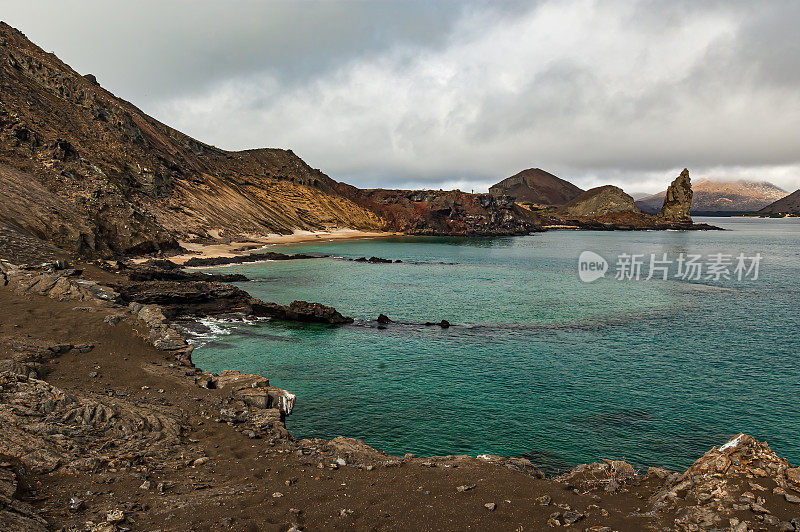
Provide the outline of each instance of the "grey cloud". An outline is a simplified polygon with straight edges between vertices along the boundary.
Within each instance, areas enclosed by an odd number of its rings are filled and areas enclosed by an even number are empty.
[[[800,21],[800,4],[793,2],[568,0],[535,2],[432,2],[286,3],[181,1],[116,4],[110,10],[105,2],[14,4],[0,0],[4,17],[77,68],[97,74],[102,83],[159,118],[207,142],[233,149],[266,146],[287,146],[334,177],[362,186],[411,186],[485,188],[493,182],[531,166],[543,167],[585,187],[611,182],[632,190],[658,190],[686,165],[698,176],[767,178],[792,191],[800,185],[800,41],[794,36]]]
[[[268,71],[286,83],[301,83],[337,67],[343,62],[380,53],[390,47],[401,45],[435,46],[443,41],[460,8],[456,2],[360,2],[227,0],[223,2],[204,0],[139,0],[132,2],[102,0],[21,2],[17,0],[0,0],[4,20],[20,29],[39,45],[58,54],[61,58],[82,72],[93,71],[104,84],[146,106],[152,100],[200,91],[221,80]]]

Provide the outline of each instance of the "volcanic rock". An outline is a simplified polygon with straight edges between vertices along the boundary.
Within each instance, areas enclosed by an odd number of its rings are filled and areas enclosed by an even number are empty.
[[[570,216],[595,216],[621,212],[637,213],[641,211],[636,207],[632,197],[624,192],[621,188],[611,185],[607,185],[594,188],[582,193],[563,206],[558,211]]]
[[[290,233],[293,229],[318,230],[332,225],[369,230],[380,230],[384,225],[378,216],[347,198],[351,188],[309,166],[290,150],[260,149],[230,152],[199,142],[163,124],[99,86],[94,75],[81,76],[55,56],[40,49],[15,28],[0,23],[0,164],[0,226],[5,224],[71,252],[101,257],[178,250],[178,238],[216,234],[231,237],[247,234]]]
[[[688,169],[684,169],[678,177],[671,183],[666,192],[663,205],[657,216],[666,220],[684,222],[682,221],[691,222],[690,210],[691,206],[693,193]]]
[[[489,193],[496,196],[509,196],[519,202],[526,202],[541,205],[563,205],[581,194],[583,190],[569,182],[538,168],[524,170],[503,180],[489,188]]]
[[[760,214],[781,214],[800,215],[800,190],[798,190],[778,200],[759,211]]]
[[[326,257],[328,255],[322,254],[285,254],[277,252],[267,252],[263,253],[253,253],[249,254],[223,257],[195,257],[188,260],[182,265],[186,267],[200,267],[257,262],[271,260],[288,260],[311,259]]]
[[[353,323],[353,318],[343,316],[335,308],[323,305],[319,303],[311,303],[304,301],[293,301],[289,306],[272,303],[265,303],[257,300],[251,301],[253,315],[258,316],[269,317],[280,320],[323,323],[336,325]]]
[[[473,236],[522,235],[541,230],[541,222],[534,213],[515,204],[514,199],[508,196],[495,196],[488,194],[471,194],[456,190],[449,191],[419,190],[393,190],[375,189],[353,191],[353,200],[379,214],[386,222],[389,229],[415,235],[444,235]]]

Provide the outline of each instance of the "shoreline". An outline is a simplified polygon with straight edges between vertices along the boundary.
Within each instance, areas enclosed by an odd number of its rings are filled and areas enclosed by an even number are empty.
[[[741,434],[706,453],[683,473],[655,467],[639,472],[625,461],[607,460],[578,466],[560,476],[546,477],[526,458],[493,456],[400,457],[384,454],[359,440],[345,437],[297,439],[286,430],[283,420],[294,404],[294,394],[270,386],[267,378],[235,371],[210,374],[175,356],[181,349],[156,346],[171,321],[162,321],[161,306],[149,305],[136,310],[113,305],[104,295],[120,273],[86,266],[85,277],[67,270],[56,284],[13,281],[0,290],[5,334],[25,337],[26,346],[44,333],[46,358],[24,359],[9,371],[0,371],[0,415],[10,416],[11,444],[30,426],[29,413],[56,407],[47,432],[22,441],[31,450],[13,453],[33,462],[33,473],[19,474],[20,482],[36,482],[38,497],[31,499],[31,514],[63,526],[121,518],[146,529],[207,529],[220,522],[257,525],[257,529],[399,529],[411,522],[428,522],[434,530],[547,528],[555,526],[586,530],[684,529],[680,524],[715,524],[727,526],[727,522],[782,525],[794,517],[796,493],[800,494],[800,468],[793,468],[764,444]],[[70,438],[76,429],[63,414],[75,410],[74,402],[55,402],[62,389],[98,415],[78,424],[98,432],[84,443]],[[70,493],[85,494],[75,510],[64,511]],[[755,490],[764,501],[740,504],[745,490]],[[25,400],[26,410],[4,414],[4,401],[13,405]],[[26,318],[38,308],[58,317],[47,320]],[[50,456],[78,451],[63,458],[53,474]],[[81,452],[99,461],[86,472]],[[706,507],[707,493],[716,493],[714,509]],[[97,489],[103,484],[113,484],[113,496]],[[139,427],[141,414],[155,420]],[[64,434],[72,446],[60,451]],[[132,459],[128,448],[144,457]],[[153,323],[160,334],[153,342]],[[111,436],[115,446],[102,445]],[[145,442],[162,441],[157,448]]]
[[[334,240],[353,240],[386,238],[394,236],[403,236],[401,232],[375,232],[346,229],[333,229],[335,230],[314,231],[296,230],[291,234],[248,235],[246,239],[233,241],[226,243],[212,243],[208,244],[185,241],[179,241],[180,245],[189,252],[168,257],[171,261],[181,265],[192,258],[216,258],[249,254],[256,250],[265,249],[271,246],[276,246],[312,242],[322,242]],[[138,257],[132,261],[141,264],[152,257]]]

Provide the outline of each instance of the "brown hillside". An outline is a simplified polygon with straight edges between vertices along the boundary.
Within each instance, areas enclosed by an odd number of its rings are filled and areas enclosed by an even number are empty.
[[[44,52],[14,28],[0,22],[0,185],[12,193],[0,195],[0,225],[53,242],[71,251],[104,256],[174,248],[178,239],[194,235],[207,236],[209,230],[218,230],[227,238],[244,232],[261,234],[338,226],[372,230],[383,226],[379,217],[342,196],[350,190],[307,164],[289,150],[267,149],[230,152],[202,143],[165,125],[101,87],[92,75],[81,76],[52,54]]]
[[[633,198],[624,192],[621,188],[611,185],[596,187],[584,192],[560,208],[559,212],[572,216],[588,216],[601,215],[618,212],[624,212],[639,213],[639,209],[635,206]]]
[[[563,205],[581,194],[583,190],[569,182],[538,168],[532,168],[520,172],[490,187],[489,192],[493,195],[505,195],[510,196],[519,202],[527,202],[545,205]]]
[[[796,215],[800,215],[800,190],[798,190],[778,200],[759,211],[760,213],[769,214],[775,214],[779,213]]]

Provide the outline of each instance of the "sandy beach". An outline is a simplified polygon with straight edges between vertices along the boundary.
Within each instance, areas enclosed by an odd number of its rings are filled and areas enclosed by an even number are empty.
[[[371,232],[343,228],[319,231],[313,231],[297,230],[290,234],[247,235],[246,239],[225,243],[205,244],[181,241],[181,246],[189,252],[173,256],[169,260],[181,265],[191,258],[211,258],[242,254],[265,246],[318,241],[375,238],[383,238],[400,235],[402,233],[392,232]]]

